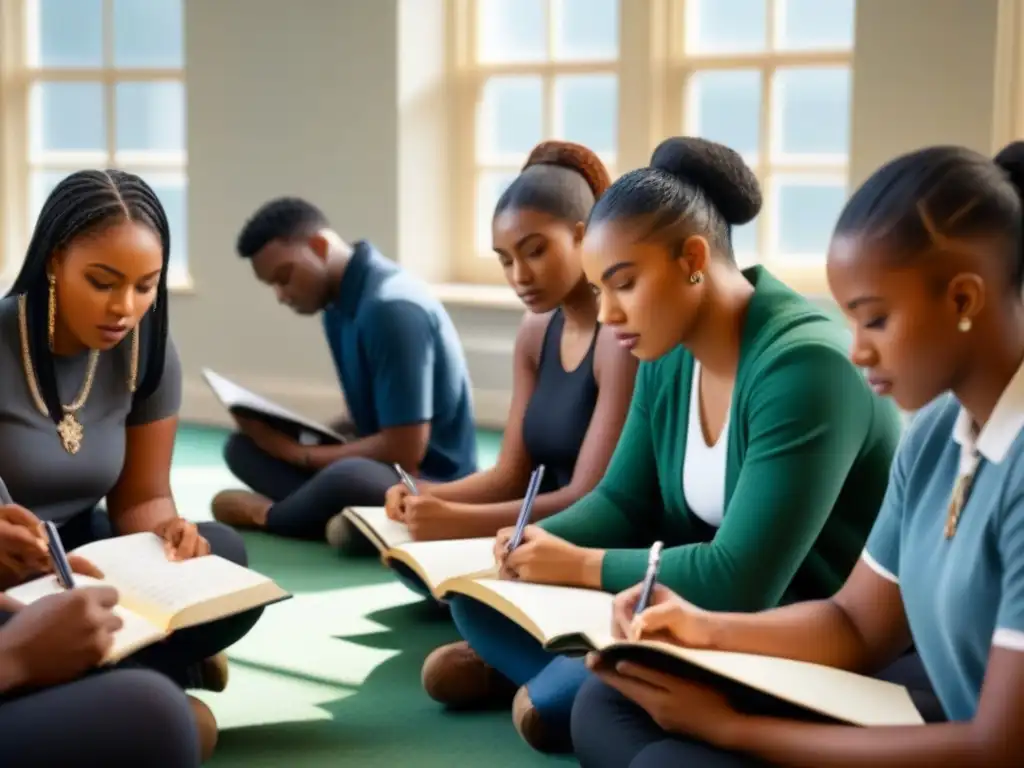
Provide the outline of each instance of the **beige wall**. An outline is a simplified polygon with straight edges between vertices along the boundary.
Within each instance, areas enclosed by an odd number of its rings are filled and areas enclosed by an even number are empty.
[[[195,291],[172,299],[172,324],[187,375],[184,418],[217,421],[221,414],[198,376],[204,364],[313,415],[327,415],[340,409],[340,399],[317,319],[297,319],[278,307],[233,254],[234,237],[243,219],[266,198],[284,193],[304,194],[323,206],[347,238],[370,237],[384,250],[431,278],[443,281],[445,178],[442,0],[187,0],[188,130],[190,173],[189,242]],[[853,98],[852,177],[857,182],[891,155],[927,143],[956,142],[990,152],[993,128],[997,0],[858,0]],[[511,346],[520,311],[452,303],[451,308],[469,357],[481,422],[499,423],[507,407]]]

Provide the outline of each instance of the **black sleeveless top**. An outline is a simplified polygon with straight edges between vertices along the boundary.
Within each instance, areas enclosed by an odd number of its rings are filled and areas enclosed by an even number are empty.
[[[586,354],[575,370],[568,372],[562,366],[560,348],[565,321],[563,311],[558,309],[551,319],[545,332],[539,359],[536,384],[524,415],[522,434],[525,447],[531,459],[532,466],[545,465],[545,473],[541,491],[548,492],[566,486],[571,479],[584,438],[589,427],[597,399],[598,387],[594,372],[594,361],[596,342],[600,326],[595,331],[594,337]]]

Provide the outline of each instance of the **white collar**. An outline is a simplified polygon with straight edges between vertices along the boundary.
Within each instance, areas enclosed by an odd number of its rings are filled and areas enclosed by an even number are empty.
[[[1024,363],[1022,363],[997,402],[988,420],[979,434],[975,435],[973,420],[967,412],[961,407],[953,432],[954,440],[961,445],[965,452],[978,453],[991,463],[999,463],[1004,459],[1017,436],[1024,428]]]

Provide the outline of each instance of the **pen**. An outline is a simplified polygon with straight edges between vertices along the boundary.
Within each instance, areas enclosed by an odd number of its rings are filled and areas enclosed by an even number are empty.
[[[394,467],[402,482],[413,495],[418,495],[418,490],[413,480],[403,468],[398,463],[394,463]]]
[[[520,511],[513,536],[508,543],[507,552],[512,552],[521,542],[525,528],[530,518],[532,507],[538,493],[545,469],[544,465],[540,465],[531,474],[530,481]]]
[[[44,525],[47,535],[49,552],[58,581],[66,589],[71,589],[75,587],[74,577],[56,526],[51,521],[45,521]]]
[[[646,609],[652,595],[656,580],[663,544],[661,541],[656,541],[651,548],[649,555],[647,569],[643,583],[641,594],[635,608],[634,615],[639,614]]]

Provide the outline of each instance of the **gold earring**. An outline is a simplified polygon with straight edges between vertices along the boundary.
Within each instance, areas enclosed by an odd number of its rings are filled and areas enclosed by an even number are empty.
[[[959,321],[957,326],[959,331],[963,333],[966,333],[970,331],[972,327],[972,323],[971,319],[967,317],[962,317]]]
[[[56,300],[55,277],[53,274],[48,274],[48,337],[49,349],[53,352],[54,344],[55,328],[56,306]]]
[[[140,342],[139,341],[139,325],[137,324],[132,331],[132,343],[129,378],[128,385],[130,392],[134,395],[137,385],[137,380]]]
[[[690,283],[695,285],[700,283],[703,279],[703,275],[701,271],[697,270],[690,275],[689,280]]]

